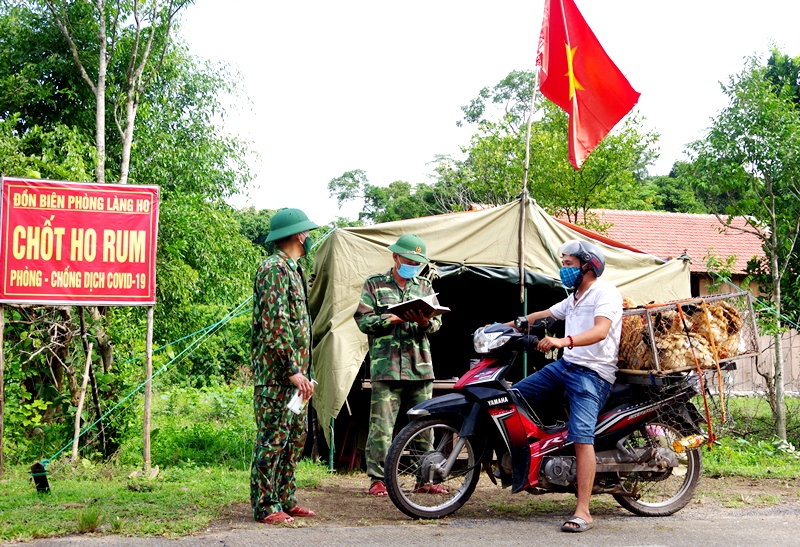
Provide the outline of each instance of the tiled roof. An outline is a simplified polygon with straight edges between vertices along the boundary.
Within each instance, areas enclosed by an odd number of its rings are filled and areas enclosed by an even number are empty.
[[[691,271],[696,272],[706,271],[706,257],[710,253],[725,260],[729,256],[736,256],[736,261],[732,273],[741,273],[745,271],[748,260],[755,256],[763,257],[764,253],[761,246],[761,241],[755,234],[739,231],[736,227],[745,227],[744,219],[735,218],[730,228],[725,228],[714,215],[642,211],[614,210],[592,210],[601,224],[611,224],[606,233],[608,237],[650,254],[666,259],[675,258],[685,253],[692,258]]]

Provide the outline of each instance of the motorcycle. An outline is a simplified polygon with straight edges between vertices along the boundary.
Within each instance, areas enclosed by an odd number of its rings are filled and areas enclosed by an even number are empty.
[[[529,328],[522,317],[517,324],[523,331],[501,324],[480,328],[473,334],[473,345],[482,358],[455,383],[453,392],[425,401],[408,411],[410,422],[397,434],[390,447],[385,464],[385,483],[390,499],[399,510],[412,518],[427,519],[442,518],[455,512],[469,501],[484,470],[493,483],[512,488],[513,493],[575,492],[577,468],[573,442],[567,440],[567,420],[545,425],[538,417],[549,409],[534,409],[505,378],[520,351],[533,351],[539,339],[530,332],[549,326],[541,321]],[[592,494],[610,494],[622,507],[640,516],[668,516],[682,509],[692,498],[702,475],[702,452],[695,447],[685,449],[687,439],[702,438],[704,420],[690,400],[701,391],[697,373],[688,373],[648,380],[649,385],[658,380],[657,386],[616,381],[606,405],[601,409],[595,431],[596,473]]]

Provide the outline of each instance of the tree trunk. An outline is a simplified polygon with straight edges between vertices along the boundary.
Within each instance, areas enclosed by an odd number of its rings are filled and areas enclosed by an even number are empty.
[[[99,47],[97,84],[95,88],[96,108],[96,154],[95,177],[98,184],[105,184],[105,170],[106,148],[105,144],[106,90],[106,81],[108,60],[107,55],[107,36],[105,20],[105,14],[103,0],[97,0],[96,5],[98,12],[99,31],[98,40]]]
[[[81,425],[81,416],[84,399],[89,377],[89,370],[91,367],[91,363],[92,343],[89,343],[82,383],[76,408],[73,443],[72,448],[72,456],[71,460],[73,463],[77,462],[79,441]]]
[[[108,452],[104,427],[102,420],[103,413],[99,396],[99,392],[93,366],[90,358],[91,350],[91,346],[88,341],[87,331],[85,321],[84,307],[80,306],[80,334],[85,354],[90,361],[89,369],[89,375],[93,401],[98,418],[98,428],[102,450],[104,457],[108,457]]]
[[[101,358],[104,373],[109,373],[113,368],[113,346],[107,333],[102,326],[102,315],[98,307],[91,305],[88,309],[93,322],[92,328],[94,329],[95,338],[98,346],[98,351]]]
[[[130,158],[133,139],[134,126],[134,122],[137,110],[137,103],[135,99],[135,94],[134,90],[129,90],[126,105],[126,122],[122,137],[123,137],[122,150],[122,159],[120,169],[120,177],[119,184],[127,184],[128,178],[130,166]]]
[[[774,413],[776,433],[779,438],[784,441],[787,439],[786,424],[786,413],[783,374],[783,360],[781,323],[781,277],[779,273],[777,253],[772,253],[771,265],[773,274],[774,298],[774,303],[776,318],[776,333],[774,336],[775,353],[774,360],[774,388],[775,398]],[[773,249],[778,249],[778,243],[775,235],[777,231],[773,231]]]
[[[103,414],[102,409],[97,382],[93,367],[90,363],[89,374],[90,384],[94,406],[98,419],[98,428],[101,446],[102,446],[102,451],[105,458],[109,457],[104,426],[102,419]]]
[[[59,308],[61,317],[60,322],[55,325],[54,334],[51,342],[55,343],[55,348],[52,353],[52,357],[48,357],[47,360],[53,375],[54,384],[57,391],[62,392],[63,388],[65,372],[69,369],[70,355],[73,336],[72,325],[72,308],[68,306]],[[72,377],[74,389],[78,389]],[[50,408],[55,412],[55,407]]]
[[[70,364],[66,364],[64,368],[67,378],[66,384],[69,390],[70,394],[70,401],[73,406],[77,405],[79,394],[79,387],[76,379],[74,366]]]

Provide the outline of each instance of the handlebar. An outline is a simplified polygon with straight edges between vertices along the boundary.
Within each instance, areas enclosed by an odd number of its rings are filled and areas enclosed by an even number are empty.
[[[536,349],[539,342],[539,338],[534,335],[525,335],[522,341],[523,347],[526,352],[531,351]]]
[[[537,330],[544,331],[549,329],[558,321],[553,317],[545,317],[537,320],[530,324],[526,316],[519,316],[514,322],[514,327],[521,332],[529,332],[532,330]]]

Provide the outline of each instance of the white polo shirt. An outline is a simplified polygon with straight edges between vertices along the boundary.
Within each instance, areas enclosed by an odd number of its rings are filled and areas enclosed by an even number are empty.
[[[586,293],[576,302],[573,294],[549,309],[552,315],[558,319],[565,321],[565,336],[570,335],[575,336],[592,328],[595,324],[595,317],[604,317],[611,320],[611,327],[606,338],[592,345],[576,347],[572,349],[564,348],[563,358],[569,362],[597,372],[600,377],[613,384],[615,380],[621,331],[622,307],[622,296],[613,284],[600,278],[594,282]]]

